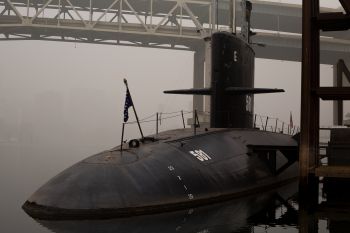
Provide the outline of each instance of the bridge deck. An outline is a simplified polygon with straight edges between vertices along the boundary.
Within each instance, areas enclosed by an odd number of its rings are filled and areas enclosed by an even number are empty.
[[[220,1],[217,14],[211,0],[102,0],[97,1],[77,0],[46,0],[42,1],[24,0],[0,0],[0,40],[33,40],[75,41],[89,43],[119,44],[123,45],[177,49],[198,50],[198,41],[210,36],[214,30],[227,30],[229,23],[229,1]],[[301,5],[278,3],[263,1],[253,1],[252,26],[257,34],[253,39],[254,43],[262,45],[255,48],[256,56],[260,58],[300,61],[301,53]],[[345,58],[350,49],[350,32],[327,32],[322,40],[321,62],[325,64],[334,64],[338,58]],[[237,2],[237,24],[240,25],[240,8]],[[321,9],[321,11],[331,12],[340,11],[334,9]]]

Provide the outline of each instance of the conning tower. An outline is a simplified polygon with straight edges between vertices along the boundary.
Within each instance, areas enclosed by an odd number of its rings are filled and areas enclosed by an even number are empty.
[[[211,95],[210,118],[210,127],[215,128],[253,128],[253,115],[254,99],[253,94],[269,93],[278,92],[283,92],[284,90],[280,89],[258,88],[254,88],[254,63],[255,53],[249,44],[230,32],[218,32],[213,34],[211,39],[212,47],[212,77],[211,88],[176,90],[166,91],[163,93],[174,94]]]
[[[254,64],[255,54],[250,45],[250,17],[252,6],[249,1],[242,1],[243,13],[242,28],[244,29],[238,37],[235,33],[223,32],[217,32],[212,34],[211,39],[211,45],[212,49],[211,54],[212,61],[211,72],[211,87],[209,88],[165,91],[164,93],[177,94],[211,95],[210,118],[210,127],[215,128],[252,128],[253,124],[254,94],[281,92],[285,91],[280,89],[254,88]]]
[[[253,128],[253,110],[254,98],[251,92],[254,85],[254,60],[255,54],[251,47],[241,39],[230,33],[226,32],[220,32],[212,35],[212,64],[211,99],[210,115],[211,123],[211,127],[220,128]]]

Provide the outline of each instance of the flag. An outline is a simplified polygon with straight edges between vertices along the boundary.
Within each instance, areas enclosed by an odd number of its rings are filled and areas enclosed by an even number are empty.
[[[292,116],[292,112],[290,112],[290,128],[292,129],[294,127],[293,122]]]
[[[128,89],[127,89],[125,101],[124,110],[124,122],[127,122],[129,118],[128,111],[129,107],[133,106],[133,104],[131,96]]]

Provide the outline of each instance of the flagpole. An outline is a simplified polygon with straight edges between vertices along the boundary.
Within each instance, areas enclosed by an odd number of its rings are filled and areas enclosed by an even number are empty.
[[[132,105],[133,109],[136,119],[141,135],[143,141],[144,140],[144,136],[142,131],[138,117],[134,104],[134,101],[132,99],[128,86],[127,80],[125,79],[124,78],[124,83],[126,87],[128,92],[129,92],[130,97],[132,101]]]

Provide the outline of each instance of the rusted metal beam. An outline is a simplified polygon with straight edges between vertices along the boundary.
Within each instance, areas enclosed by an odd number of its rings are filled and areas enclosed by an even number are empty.
[[[342,6],[348,15],[350,14],[350,0],[339,0]]]
[[[342,31],[350,29],[350,15],[345,15],[341,12],[336,12],[334,13],[321,13],[316,19],[319,30],[320,29],[324,31]]]

